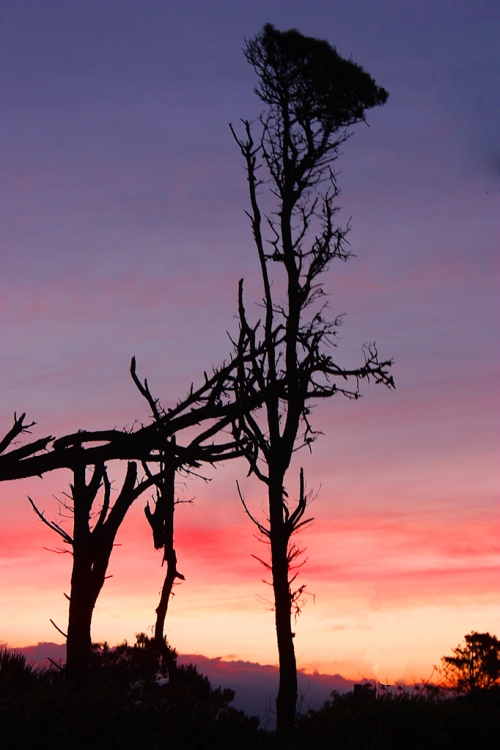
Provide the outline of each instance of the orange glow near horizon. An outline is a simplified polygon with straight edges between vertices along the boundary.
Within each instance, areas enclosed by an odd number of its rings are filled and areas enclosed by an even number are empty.
[[[340,675],[352,679],[363,677],[410,684],[430,677],[434,665],[471,630],[500,632],[500,607],[498,603],[498,520],[487,509],[449,518],[442,507],[436,509],[433,519],[410,511],[393,513],[363,511],[362,515],[350,515],[347,506],[336,519],[325,497],[316,501],[317,521],[297,538],[307,560],[299,575],[311,593],[296,624],[297,665],[306,671]],[[271,593],[264,569],[252,555],[267,558],[267,549],[254,535],[254,529],[237,502],[230,482],[220,481],[223,496],[211,485],[194,507],[178,505],[176,539],[179,567],[187,580],[176,588],[167,619],[167,637],[178,652],[271,664],[277,663]],[[19,527],[1,535],[3,610],[1,641],[17,647],[61,639],[49,622],[50,617],[64,630],[67,618],[67,603],[62,592],[68,592],[72,556],[47,550],[62,550],[58,537],[40,523],[20,497],[14,512]],[[160,554],[153,550],[149,530],[142,513],[145,497],[136,504],[119,533],[106,582],[94,613],[93,640],[119,643],[153,626],[158,593],[163,579]],[[26,487],[49,518],[56,517],[57,502],[47,494],[46,481],[29,480]],[[257,490],[249,485],[249,497],[255,501]],[[192,486],[181,490],[187,498]]]

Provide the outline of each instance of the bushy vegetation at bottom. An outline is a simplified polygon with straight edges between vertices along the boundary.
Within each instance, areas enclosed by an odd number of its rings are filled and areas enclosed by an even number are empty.
[[[258,720],[230,707],[234,692],[215,688],[192,666],[177,666],[175,651],[166,648],[161,657],[151,640],[141,635],[134,646],[123,645],[111,650],[104,644],[94,648],[89,681],[85,689],[68,686],[60,669],[36,670],[29,665],[23,656],[6,650],[0,651],[0,747],[4,750],[44,749],[85,750],[192,750],[254,750],[438,750],[478,748],[492,750],[500,749],[500,692],[497,687],[460,696],[450,696],[435,688],[425,688],[411,693],[378,691],[369,685],[357,686],[354,692],[343,695],[336,694],[320,709],[298,717],[296,735],[287,741],[258,728]]]
[[[296,748],[307,750],[500,750],[500,689],[496,687],[488,690],[462,695],[453,694],[433,686],[427,686],[409,691],[399,689],[394,691],[378,690],[369,684],[357,685],[355,691],[342,695],[336,694],[320,709],[299,717],[297,723]]]
[[[30,667],[23,656],[4,650],[0,655],[0,747],[4,750],[44,749],[57,750],[123,750],[147,748],[151,750],[175,750],[266,747],[261,741],[257,718],[248,717],[228,705],[234,696],[231,690],[212,689],[207,678],[199,674],[193,666],[177,666],[175,651],[169,650],[163,660],[151,640],[141,635],[134,646],[123,645],[111,650],[104,643],[93,650],[89,681],[83,689],[66,684],[63,671],[56,668],[37,670]]]

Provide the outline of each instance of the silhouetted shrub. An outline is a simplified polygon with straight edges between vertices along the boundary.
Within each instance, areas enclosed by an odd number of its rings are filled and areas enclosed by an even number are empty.
[[[33,684],[36,680],[38,671],[33,665],[29,663],[24,655],[15,651],[0,647],[0,685],[5,689],[6,687],[11,688]]]
[[[424,686],[408,691],[404,689],[376,690],[374,685],[365,684],[344,695],[332,693],[332,700],[325,703],[323,707],[298,718],[297,727],[296,748],[320,750],[414,750],[468,750],[475,747],[484,750],[498,750],[500,733],[500,703],[498,691],[490,691],[480,696],[476,694],[473,701],[469,695],[465,698],[450,696],[435,686]]]
[[[2,668],[0,672],[0,748],[18,750],[37,748],[55,750],[137,750],[144,748],[172,750],[215,750],[238,747],[244,749],[265,747],[266,734],[258,729],[258,720],[228,706],[235,694],[230,690],[213,689],[208,679],[198,673],[193,665],[177,667],[175,650],[157,648],[152,640],[141,634],[132,647],[125,643],[113,649],[106,644],[98,644],[93,649],[89,684],[85,689],[71,687],[65,681],[63,671],[54,667],[46,670],[33,670],[22,657],[7,651],[2,653]]]
[[[153,640],[141,634],[132,647],[125,643],[115,648],[100,643],[93,648],[90,680],[85,690],[68,686],[61,668],[35,669],[23,656],[4,649],[0,651],[0,750],[163,750],[470,750],[498,750],[500,733],[500,689],[494,688],[457,696],[430,685],[408,691],[401,689],[382,690],[367,682],[344,695],[336,694],[320,708],[298,717],[296,736],[288,741],[258,728],[258,720],[232,708],[233,691],[212,688],[208,679],[199,673],[193,665],[177,667],[175,651],[168,648],[158,650]]]

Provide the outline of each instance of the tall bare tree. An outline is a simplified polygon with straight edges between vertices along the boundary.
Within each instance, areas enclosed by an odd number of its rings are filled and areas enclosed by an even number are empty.
[[[255,92],[266,107],[257,122],[243,121],[243,136],[230,127],[245,160],[250,202],[248,213],[259,260],[263,289],[264,318],[261,327],[249,324],[243,300],[243,288],[240,282],[239,311],[240,328],[254,355],[241,364],[238,396],[244,401],[258,389],[264,394],[262,411],[246,411],[234,423],[235,436],[246,441],[250,470],[267,486],[268,518],[263,523],[251,517],[269,541],[280,674],[279,690],[276,703],[278,732],[285,734],[293,729],[297,695],[297,683],[292,616],[304,587],[293,590],[294,574],[289,573],[298,552],[290,537],[309,520],[304,517],[308,499],[302,470],[300,474],[298,503],[293,507],[284,481],[294,452],[301,446],[309,446],[317,435],[310,423],[311,402],[339,394],[357,400],[361,380],[372,380],[390,387],[394,385],[388,370],[392,361],[380,361],[374,344],[364,347],[364,364],[349,371],[332,360],[332,347],[340,319],[329,319],[321,277],[334,259],[347,260],[350,254],[345,239],[348,229],[336,225],[338,187],[334,167],[341,146],[349,136],[348,127],[364,121],[367,108],[383,104],[388,96],[358,64],[342,58],[328,42],[306,37],[295,30],[280,32],[268,23],[262,32],[246,43],[245,56],[259,77]]]

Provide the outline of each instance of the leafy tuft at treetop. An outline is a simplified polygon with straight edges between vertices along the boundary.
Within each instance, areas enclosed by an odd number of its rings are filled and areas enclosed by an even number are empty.
[[[327,41],[305,36],[295,29],[282,32],[269,23],[265,25],[263,31],[247,43],[244,54],[259,76],[259,85],[253,90],[264,103],[282,113],[288,113],[303,128],[315,120],[327,135],[364,120],[364,110],[386,103],[389,92],[376,84],[372,77],[359,65],[341,57]]]

